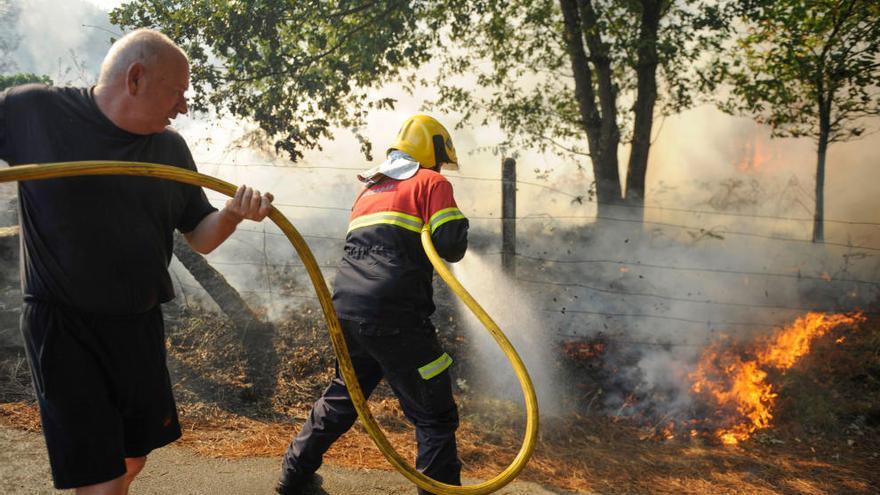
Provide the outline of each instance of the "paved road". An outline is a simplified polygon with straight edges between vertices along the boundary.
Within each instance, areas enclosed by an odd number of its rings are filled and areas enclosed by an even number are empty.
[[[271,495],[278,471],[279,459],[253,458],[237,460],[223,460],[200,457],[184,449],[171,446],[161,449],[151,454],[146,468],[132,486],[131,495],[156,495],[160,494],[189,495]],[[73,493],[52,490],[44,443],[41,435],[0,426],[0,494],[29,495],[70,494]],[[415,495],[415,487],[396,472],[350,469],[325,465],[319,472],[324,482],[311,495]],[[515,482],[497,493],[501,495],[566,495],[566,492],[551,491],[533,483]]]

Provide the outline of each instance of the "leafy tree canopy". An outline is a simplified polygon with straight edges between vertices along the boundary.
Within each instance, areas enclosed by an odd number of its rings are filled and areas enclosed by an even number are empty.
[[[776,137],[812,137],[818,140],[824,132],[828,144],[861,136],[865,130],[863,117],[877,115],[880,109],[880,3],[875,0],[752,0],[739,4],[738,13],[746,23],[747,31],[738,41],[735,57],[723,66],[729,81],[733,83],[732,97],[722,105],[727,112],[754,115],[759,122],[770,125]]]
[[[665,115],[676,113],[693,105],[703,86],[702,73],[695,69],[704,52],[718,47],[726,34],[726,19],[721,6],[695,0],[664,1],[604,0],[570,2],[554,0],[451,0],[451,37],[464,49],[444,52],[444,66],[449,69],[437,81],[443,92],[441,104],[465,111],[468,117],[478,115],[496,117],[511,136],[518,136],[522,145],[543,149],[570,150],[583,155],[584,121],[591,118],[609,120],[625,142],[631,141],[635,116],[634,105],[639,87],[639,66],[652,62],[640,56],[640,49],[656,47],[656,71],[660,88],[657,101],[658,114]],[[584,116],[578,107],[571,56],[571,47],[567,41],[562,4],[577,4],[592,90],[601,101],[603,78],[607,77],[609,100],[597,102],[597,113],[592,116]],[[456,83],[456,76],[475,74],[478,90],[473,90]],[[657,20],[656,33],[642,21],[647,9],[655,9]]]
[[[0,74],[0,92],[11,87],[29,83],[40,83],[50,85],[54,84],[48,76],[42,75],[42,76],[30,73],[19,73],[6,76]]]
[[[521,144],[545,148],[549,143],[579,154],[588,153],[582,148],[584,119],[576,104],[571,64],[567,50],[561,3],[553,0],[392,0],[383,2],[363,0],[258,0],[246,2],[221,0],[142,0],[121,6],[110,14],[113,22],[127,28],[148,26],[161,29],[188,50],[193,62],[192,77],[196,95],[193,107],[198,110],[212,108],[255,120],[267,134],[276,138],[276,149],[286,151],[294,159],[329,135],[330,126],[357,129],[370,109],[393,107],[394,99],[369,100],[368,91],[394,79],[415,74],[413,70],[430,61],[439,62],[439,79],[408,77],[409,90],[421,83],[440,85],[439,108],[462,111],[466,117],[497,118],[505,130],[522,137]],[[691,62],[715,42],[721,25],[719,10],[696,0],[614,0],[580,1],[580,8],[595,17],[583,36],[595,33],[600,43],[590,46],[590,62],[608,62],[615,97],[592,118],[606,118],[626,136],[634,117],[627,111],[634,105],[640,47],[654,38],[643,34],[639,17],[644,8],[656,9],[661,18],[657,42],[662,92],[660,107],[665,114],[690,106],[699,83]],[[459,84],[462,74],[476,82],[476,87]],[[603,74],[595,74],[592,83],[598,85]],[[370,145],[364,141],[363,150],[369,155]]]
[[[431,1],[271,0],[233,1],[221,0],[142,0],[124,5],[111,12],[111,21],[126,28],[149,27],[160,29],[181,45],[192,58],[192,84],[195,90],[194,109],[228,111],[237,116],[254,120],[267,135],[275,139],[276,150],[287,152],[293,160],[301,156],[304,148],[318,147],[321,138],[330,138],[330,126],[355,129],[363,124],[369,109],[392,107],[394,99],[369,99],[369,91],[397,77],[404,69],[426,63],[439,37],[436,24],[426,22],[424,13]],[[369,158],[371,144],[362,139],[362,149]]]

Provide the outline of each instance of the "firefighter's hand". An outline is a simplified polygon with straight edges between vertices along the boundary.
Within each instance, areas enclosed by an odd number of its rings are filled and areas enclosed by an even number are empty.
[[[228,200],[224,209],[226,213],[239,220],[246,219],[257,221],[261,221],[270,213],[274,196],[269,192],[262,194],[257,190],[242,184],[237,190],[234,196]]]

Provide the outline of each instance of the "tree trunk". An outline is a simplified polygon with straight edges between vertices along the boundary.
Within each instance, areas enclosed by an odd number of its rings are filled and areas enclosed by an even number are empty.
[[[815,199],[815,206],[813,230],[813,242],[824,242],[824,198],[825,168],[826,156],[828,145],[828,131],[827,127],[820,124],[820,133],[818,142]]]
[[[19,260],[20,256],[20,247],[19,228],[16,224],[8,227],[0,227],[0,349],[7,347],[22,350],[24,345],[19,326],[21,301]]]
[[[613,163],[605,163],[603,167],[602,161],[594,160],[594,172],[596,179],[597,215],[600,221],[609,218],[617,218],[620,214],[621,206],[623,203],[623,199],[620,188],[619,173],[612,173],[608,170]],[[613,164],[616,172],[616,160]],[[610,162],[612,160],[606,160],[606,162]]]
[[[617,89],[614,84],[610,48],[603,40],[597,14],[591,0],[578,0],[578,11],[580,18],[582,36],[586,43],[589,55],[587,61],[594,69],[599,108],[598,134],[595,138],[597,143],[594,162],[594,173],[597,180],[597,190],[598,208],[600,217],[614,214],[613,210],[623,201],[619,171],[618,149],[620,141],[620,135],[617,116]]]
[[[656,69],[658,65],[657,44],[657,37],[661,15],[662,0],[643,0],[641,4],[640,30],[636,71],[637,77],[637,97],[633,108],[634,116],[634,131],[627,173],[625,200],[629,210],[628,217],[643,220],[644,213],[645,183],[653,123],[654,109],[657,97]]]
[[[502,270],[511,279],[516,279],[516,161],[512,158],[502,158]]]
[[[231,320],[240,337],[245,352],[247,380],[252,385],[252,389],[244,392],[252,399],[268,399],[273,395],[276,384],[276,375],[278,359],[273,346],[274,327],[269,323],[261,321],[245,302],[237,291],[228,283],[223,275],[215,269],[198,253],[192,250],[182,235],[175,233],[174,254]]]
[[[605,46],[597,34],[595,13],[589,0],[581,0],[579,5],[577,0],[560,0],[564,23],[565,47],[570,59],[575,85],[575,99],[578,105],[582,125],[587,137],[596,184],[597,204],[597,214],[601,217],[609,214],[609,210],[622,202],[618,167],[617,152],[619,141],[616,118],[616,91],[611,82],[610,60]],[[594,73],[590,63],[596,66],[596,77],[598,81],[601,112],[596,100],[596,92],[593,87]],[[590,49],[589,58],[585,47],[585,37]]]

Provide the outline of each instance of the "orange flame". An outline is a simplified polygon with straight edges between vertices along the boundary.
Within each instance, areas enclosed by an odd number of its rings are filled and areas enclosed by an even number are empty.
[[[675,436],[675,432],[676,424],[674,421],[670,421],[663,429],[662,436],[664,440],[672,440]]]
[[[693,391],[706,397],[713,403],[722,426],[713,433],[725,444],[735,444],[746,439],[757,430],[767,428],[773,418],[772,411],[778,394],[773,391],[773,386],[766,381],[768,374],[766,370],[773,368],[782,371],[789,369],[803,356],[809,352],[813,341],[840,325],[850,325],[865,320],[861,313],[849,315],[811,312],[773,334],[758,340],[749,352],[751,359],[744,359],[736,349],[722,347],[720,343],[713,345],[703,353],[696,369],[689,374]]]
[[[744,143],[741,151],[742,157],[736,165],[737,170],[741,172],[756,172],[767,169],[767,166],[774,157],[770,150],[766,149],[768,146],[763,141],[761,137],[756,134]]]
[[[563,353],[570,358],[581,361],[591,360],[600,357],[605,350],[606,346],[605,342],[592,342],[572,341],[563,343]]]

